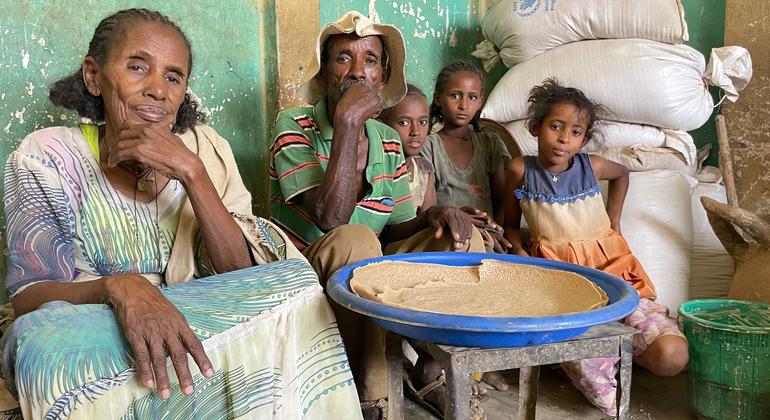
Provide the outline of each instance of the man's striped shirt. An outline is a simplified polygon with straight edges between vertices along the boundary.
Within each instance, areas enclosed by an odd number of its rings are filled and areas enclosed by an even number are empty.
[[[301,194],[320,185],[331,154],[333,129],[326,115],[326,99],[320,101],[313,107],[299,107],[283,111],[278,116],[273,129],[270,166],[269,170],[271,219],[291,235],[298,247],[302,249],[324,234],[313,222],[309,212],[300,199]],[[375,120],[368,120],[365,124],[365,130],[370,146],[365,176],[368,183],[368,191],[363,199],[358,202],[348,224],[365,224],[378,234],[388,225],[401,223],[416,217],[415,209],[411,202],[407,171],[399,137],[393,129]]]

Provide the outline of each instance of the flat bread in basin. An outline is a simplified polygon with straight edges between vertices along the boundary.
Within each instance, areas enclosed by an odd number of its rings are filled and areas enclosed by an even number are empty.
[[[605,292],[583,276],[567,271],[549,269],[523,264],[513,264],[485,258],[479,266],[452,266],[436,264],[384,261],[356,268],[350,283],[353,292],[364,298],[395,307],[444,314],[495,317],[541,317],[587,311],[608,305],[608,298]]]

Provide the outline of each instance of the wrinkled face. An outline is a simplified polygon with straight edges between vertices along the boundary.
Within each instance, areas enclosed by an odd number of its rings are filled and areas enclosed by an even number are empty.
[[[90,57],[86,58],[83,68],[84,79],[89,92],[96,96],[101,96],[104,102],[106,123],[108,128],[119,129],[136,124],[151,123],[159,123],[170,126],[175,123],[177,112],[183,101],[187,87],[190,53],[183,38],[174,28],[155,22],[144,22],[139,24],[125,24],[119,37],[113,41],[104,63],[100,65]]]
[[[427,137],[429,129],[429,111],[427,103],[424,97],[417,95],[411,95],[403,98],[399,103],[389,110],[388,117],[384,122],[398,132],[402,143],[404,152],[407,157],[418,155]]]
[[[566,170],[569,166],[570,159],[576,154],[587,141],[586,134],[589,123],[587,115],[581,112],[572,102],[562,102],[554,105],[539,127],[531,127],[531,133],[538,138],[538,149],[539,159],[543,168],[552,172]]]
[[[450,76],[443,92],[436,92],[434,95],[434,103],[440,106],[444,125],[448,127],[459,127],[469,125],[471,121],[479,110],[483,101],[481,81],[477,75],[469,72],[462,71],[454,73]]]
[[[387,71],[383,67],[383,44],[379,36],[372,36],[360,37],[355,34],[341,34],[331,37],[326,43],[326,62],[322,64],[321,76],[324,82],[328,99],[332,104],[336,104],[342,96],[347,87],[353,82],[361,81],[366,83],[370,88],[379,93],[388,79]]]

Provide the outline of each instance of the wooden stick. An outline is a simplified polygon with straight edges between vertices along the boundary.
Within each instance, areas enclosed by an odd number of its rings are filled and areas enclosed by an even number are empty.
[[[719,148],[719,164],[723,177],[723,181],[726,189],[727,203],[732,206],[739,207],[733,167],[733,158],[731,149],[729,144],[729,140],[724,116],[720,114],[715,117],[717,132],[717,136]]]

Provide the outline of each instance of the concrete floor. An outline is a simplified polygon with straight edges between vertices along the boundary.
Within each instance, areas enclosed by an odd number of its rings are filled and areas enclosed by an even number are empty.
[[[635,367],[632,375],[631,420],[692,420],[697,418],[689,406],[686,372],[670,378],[658,378],[640,367]],[[566,377],[558,374],[557,370],[547,366],[541,368],[536,416],[538,420],[567,420],[578,419],[603,420],[609,418],[591,405],[572,385]],[[504,392],[489,390],[482,402],[488,420],[516,419],[518,399],[517,370],[504,372],[508,382],[514,385]],[[435,418],[421,407],[406,399],[405,418],[411,420],[431,420]]]

